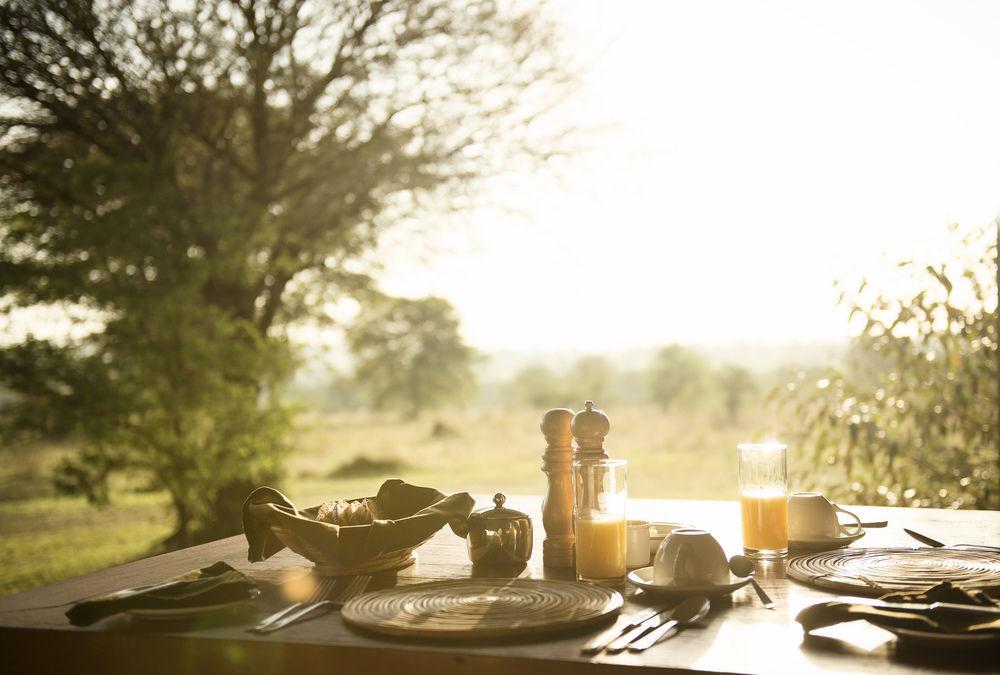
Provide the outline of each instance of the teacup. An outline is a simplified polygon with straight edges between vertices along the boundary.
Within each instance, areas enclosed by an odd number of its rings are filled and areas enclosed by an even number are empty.
[[[648,520],[626,520],[626,566],[631,569],[648,566],[650,558],[650,535],[651,525]]]
[[[658,585],[684,587],[689,586],[728,584],[730,578],[728,561],[722,547],[708,531],[691,528],[681,528],[672,531],[662,542],[654,560],[653,571],[654,583]]]
[[[824,538],[833,538],[858,534],[862,530],[860,517],[832,503],[821,494],[812,492],[793,492],[788,499],[788,525],[789,539],[798,540]],[[837,516],[838,512],[846,514],[855,520],[853,527],[841,524]]]

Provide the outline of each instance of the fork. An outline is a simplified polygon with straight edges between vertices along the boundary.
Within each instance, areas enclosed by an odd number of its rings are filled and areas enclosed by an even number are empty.
[[[353,578],[345,588],[340,592],[335,600],[321,600],[303,604],[299,607],[291,611],[286,611],[283,616],[264,625],[259,624],[249,630],[260,633],[270,633],[302,620],[311,615],[318,616],[316,610],[323,609],[323,613],[341,607],[348,601],[364,592],[373,577],[367,575],[361,575]]]
[[[258,622],[254,627],[248,630],[260,630],[277,621],[292,612],[308,604],[311,604],[325,599],[332,589],[337,579],[334,577],[323,577],[311,595],[303,602],[294,603],[272,614]]]

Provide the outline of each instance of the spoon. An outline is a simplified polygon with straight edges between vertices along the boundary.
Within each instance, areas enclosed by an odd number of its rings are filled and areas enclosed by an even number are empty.
[[[629,652],[641,652],[670,637],[682,628],[698,622],[706,616],[711,608],[708,598],[701,596],[695,596],[686,599],[676,607],[672,619],[646,633],[631,643],[628,647]]]
[[[759,584],[753,577],[754,571],[754,565],[752,560],[745,556],[741,555],[733,555],[729,561],[729,568],[737,577],[750,577],[750,582],[766,609],[772,610],[776,607],[774,603]]]

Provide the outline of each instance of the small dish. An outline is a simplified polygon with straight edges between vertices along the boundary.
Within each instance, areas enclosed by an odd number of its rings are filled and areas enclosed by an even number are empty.
[[[726,595],[750,583],[750,577],[738,577],[730,573],[730,582],[725,584],[715,584],[688,586],[668,586],[653,584],[653,566],[635,569],[627,575],[628,582],[652,595],[675,597],[698,595],[710,597]]]
[[[655,556],[660,544],[673,530],[683,528],[691,528],[691,525],[674,522],[656,521],[650,522],[650,555]]]
[[[863,530],[853,534],[847,534],[835,537],[823,537],[793,540],[789,539],[788,545],[790,550],[815,551],[820,551],[836,549],[845,547],[861,538],[865,535],[865,531]]]
[[[211,605],[174,608],[138,608],[126,610],[125,614],[136,619],[149,620],[174,621],[183,620],[200,617],[240,606],[259,597],[260,593],[259,589],[251,589],[247,597],[239,600]]]

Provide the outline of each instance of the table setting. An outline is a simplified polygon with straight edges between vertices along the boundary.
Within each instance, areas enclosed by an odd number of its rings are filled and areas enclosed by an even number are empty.
[[[706,648],[726,664],[729,648],[706,637],[735,620],[742,631],[777,631],[769,649],[790,659],[843,659],[825,652],[830,633],[863,620],[903,646],[928,645],[945,653],[1000,645],[1000,550],[968,528],[949,545],[929,535],[942,533],[917,518],[892,527],[902,509],[843,508],[818,493],[789,490],[785,446],[775,443],[740,444],[735,458],[740,504],[677,502],[629,499],[627,460],[610,456],[603,443],[611,428],[607,415],[588,400],[583,410],[555,409],[544,414],[540,427],[547,444],[542,455],[544,498],[451,494],[390,477],[367,496],[333,499],[303,508],[272,486],[252,490],[243,503],[243,536],[225,540],[225,557],[125,588],[108,579],[106,591],[73,599],[60,609],[70,628],[188,638],[216,629],[248,650],[255,640],[280,641],[305,634],[322,643],[326,634],[377,648],[370,657],[423,645],[443,649],[500,650],[505,654],[555,649],[565,662],[667,664]],[[992,516],[986,515],[987,532],[1000,532]]]

